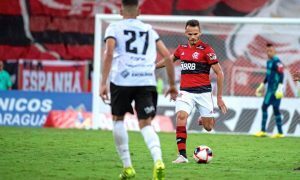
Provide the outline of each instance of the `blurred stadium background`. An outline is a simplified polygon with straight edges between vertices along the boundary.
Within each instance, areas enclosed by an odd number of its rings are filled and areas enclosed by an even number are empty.
[[[108,14],[117,14],[120,6],[120,0],[0,0],[0,60],[4,61],[6,70],[10,73],[13,84],[13,91],[0,91],[0,126],[45,127],[99,129],[111,129],[111,116],[109,112],[109,107],[101,102],[96,108],[100,110],[99,118],[93,120],[92,107],[92,90],[95,14],[101,13]],[[255,90],[259,83],[263,81],[265,69],[266,57],[264,47],[267,42],[273,43],[278,51],[278,55],[285,66],[285,96],[282,102],[281,110],[283,114],[283,129],[285,134],[292,136],[300,136],[300,90],[299,83],[292,81],[290,71],[300,70],[300,24],[296,25],[231,24],[203,23],[202,28],[203,33],[202,40],[210,44],[216,51],[225,74],[224,96],[229,108],[228,114],[224,115],[218,113],[217,121],[214,133],[241,133],[250,134],[260,129],[261,108],[262,98],[255,97]],[[140,0],[142,14],[149,15],[188,15],[194,18],[201,16],[251,17],[284,18],[300,18],[300,0],[238,0],[177,0]],[[179,43],[185,43],[186,39],[183,35],[184,23],[164,23],[156,22],[152,25],[159,33],[172,53]],[[158,113],[153,123],[157,131],[163,131],[170,132],[174,131],[175,116],[174,111],[174,103],[160,95]],[[205,131],[195,124],[199,114],[195,111],[189,122],[188,127],[190,131]],[[136,117],[128,114],[125,119],[129,130],[138,130]],[[267,132],[276,132],[275,121],[268,121]],[[166,81],[165,71],[160,69],[157,73],[158,80]],[[180,78],[180,67],[177,63],[176,70],[178,83]],[[102,33],[108,24],[103,23]],[[216,78],[212,75],[212,84]]]

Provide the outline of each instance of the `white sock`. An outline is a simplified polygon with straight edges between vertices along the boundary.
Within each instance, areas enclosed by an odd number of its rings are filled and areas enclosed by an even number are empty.
[[[152,157],[155,163],[158,160],[162,160],[162,154],[161,149],[160,142],[159,138],[157,134],[152,126],[148,125],[141,129],[141,132],[144,138],[144,140],[151,153]]]
[[[131,167],[132,165],[130,155],[128,142],[129,140],[127,131],[125,128],[124,121],[113,121],[113,134],[116,148],[119,155],[123,163],[123,166],[126,167]]]

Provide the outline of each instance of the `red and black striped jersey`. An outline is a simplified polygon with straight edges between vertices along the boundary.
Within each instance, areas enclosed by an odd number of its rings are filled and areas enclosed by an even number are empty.
[[[211,65],[218,63],[218,59],[213,49],[210,45],[206,44],[201,41],[199,41],[195,46],[191,46],[186,44],[179,45],[175,51],[174,56],[181,61],[181,76],[180,89],[188,92],[197,93],[211,92],[211,85],[209,76],[210,72]]]

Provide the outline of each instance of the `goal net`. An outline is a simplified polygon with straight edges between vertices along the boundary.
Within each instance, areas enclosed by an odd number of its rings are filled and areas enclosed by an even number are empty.
[[[143,22],[151,24],[172,54],[178,45],[187,43],[187,39],[184,34],[185,22],[191,19],[196,19],[200,21],[202,34],[200,38],[204,42],[210,44],[214,49],[224,72],[224,85],[223,94],[227,97],[248,98],[255,97],[255,90],[265,77],[265,73],[267,57],[265,48],[267,43],[272,43],[275,47],[278,56],[285,66],[284,75],[285,97],[299,97],[300,91],[297,82],[292,81],[291,71],[300,70],[300,19],[266,18],[255,18],[245,17],[241,18],[209,17],[185,16],[151,16],[147,15],[137,17],[143,21]],[[104,33],[106,28],[111,22],[121,20],[122,17],[118,15],[106,15],[98,14],[95,18],[95,43],[94,58],[93,91],[93,113],[94,119],[99,119],[98,113],[103,112],[109,112],[109,106],[103,104],[99,96],[99,88],[101,63],[105,46],[103,40]],[[157,77],[163,82],[162,93],[167,87],[167,78],[165,69],[157,70]],[[180,63],[175,63],[176,81],[179,86],[180,79]],[[213,72],[211,72],[211,79],[213,90],[213,96],[216,92],[216,78]],[[253,103],[258,108],[260,104]]]

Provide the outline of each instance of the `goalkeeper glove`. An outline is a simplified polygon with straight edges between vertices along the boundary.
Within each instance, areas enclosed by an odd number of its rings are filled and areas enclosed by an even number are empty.
[[[276,99],[281,99],[283,96],[283,85],[280,83],[278,86],[277,91],[276,89],[275,95]]]
[[[264,83],[261,83],[256,90],[255,94],[257,94],[255,95],[259,97],[262,96],[262,92],[261,92],[264,87]]]

